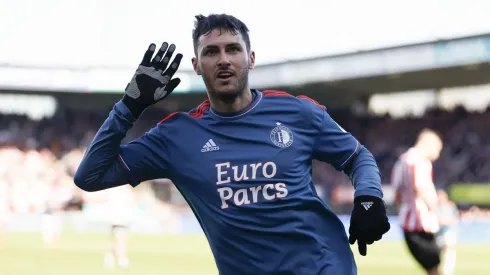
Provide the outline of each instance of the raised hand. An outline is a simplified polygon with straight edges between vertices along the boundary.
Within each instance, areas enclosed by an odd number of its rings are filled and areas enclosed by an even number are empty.
[[[170,60],[176,48],[174,44],[169,45],[166,41],[161,46],[156,55],[153,57],[156,47],[152,42],[145,53],[143,58],[134,75],[130,82],[126,87],[123,101],[135,118],[139,117],[145,109],[161,100],[165,99],[179,84],[181,80],[178,78],[172,78],[179,66],[182,59],[182,54],[178,53],[170,64]]]

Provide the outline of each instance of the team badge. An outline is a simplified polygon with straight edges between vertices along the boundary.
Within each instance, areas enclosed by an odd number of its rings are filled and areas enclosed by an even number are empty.
[[[270,134],[270,138],[274,145],[281,148],[285,148],[290,146],[293,142],[293,134],[290,129],[278,122],[276,124],[277,126],[272,130]]]

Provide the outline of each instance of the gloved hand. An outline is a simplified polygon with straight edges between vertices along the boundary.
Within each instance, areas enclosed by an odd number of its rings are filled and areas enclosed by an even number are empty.
[[[382,199],[371,196],[359,196],[354,199],[354,208],[351,216],[349,232],[349,240],[350,244],[354,244],[357,239],[359,253],[363,256],[366,256],[367,250],[367,245],[380,240],[385,233],[389,231],[390,226],[386,212],[386,207]]]
[[[182,58],[182,54],[177,54],[170,66],[167,66],[175,50],[175,44],[169,45],[165,41],[153,59],[152,58],[156,48],[155,44],[151,43],[133,77],[127,86],[122,100],[131,112],[134,117],[138,118],[145,109],[161,100],[165,99],[180,83],[180,78],[172,79],[180,64]]]

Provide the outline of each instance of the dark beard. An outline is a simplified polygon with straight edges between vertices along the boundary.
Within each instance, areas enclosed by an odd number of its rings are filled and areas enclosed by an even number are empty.
[[[231,103],[235,101],[237,97],[241,96],[245,89],[245,88],[248,84],[248,76],[249,70],[247,69],[239,76],[237,76],[237,84],[236,89],[232,92],[223,93],[217,92],[211,88],[211,86],[207,80],[203,78],[203,82],[204,81],[208,91],[209,96],[210,96],[219,100],[225,103]]]
[[[236,92],[232,93],[228,93],[224,94],[216,93],[212,94],[213,97],[218,99],[223,102],[229,104],[233,103],[236,99],[238,97],[243,93],[243,89],[241,90],[237,90]]]

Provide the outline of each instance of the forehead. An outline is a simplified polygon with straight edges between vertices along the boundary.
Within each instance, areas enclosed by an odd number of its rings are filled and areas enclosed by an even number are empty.
[[[223,29],[215,29],[208,33],[200,36],[198,42],[199,48],[203,48],[209,46],[225,46],[229,44],[234,44],[238,43],[244,45],[246,45],[242,35],[238,32],[235,34],[229,30]]]

